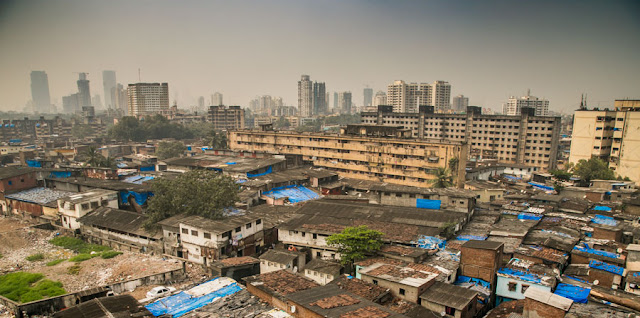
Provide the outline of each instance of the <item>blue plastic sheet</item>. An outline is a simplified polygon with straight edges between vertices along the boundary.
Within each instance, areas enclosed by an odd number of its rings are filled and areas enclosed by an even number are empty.
[[[441,200],[418,199],[416,199],[416,200],[416,207],[419,208],[430,209],[439,210],[441,207]]]
[[[462,241],[477,240],[486,240],[487,236],[466,235],[458,235],[456,238],[456,240]]]
[[[71,177],[72,173],[69,171],[53,171],[49,174],[49,178],[66,178]]]
[[[535,188],[542,190],[549,191],[554,191],[555,189],[553,187],[538,183],[533,182],[529,182],[527,183],[531,185]]]
[[[161,299],[145,306],[154,316],[169,315],[173,317],[179,317],[192,311],[207,305],[219,298],[234,294],[242,290],[242,288],[237,283],[233,283],[213,292],[199,297],[193,297],[183,292]]]
[[[587,300],[590,293],[591,288],[584,288],[577,286],[563,283],[559,283],[554,294],[570,299],[577,303],[587,303]]]
[[[535,214],[531,213],[523,213],[525,212],[517,214],[519,215],[516,217],[521,220],[541,220],[543,216]]]
[[[21,143],[22,141],[22,139],[10,139],[10,141],[8,142],[13,143]]]
[[[504,175],[504,177],[510,180],[520,180],[523,178],[514,176],[508,175]]]
[[[227,162],[225,164],[230,165],[234,165],[237,163],[235,162]]]
[[[454,281],[454,285],[458,285],[464,283],[474,283],[481,286],[489,289],[491,288],[490,283],[481,279],[460,275],[458,275],[455,282]]]
[[[612,208],[607,206],[594,206],[593,210],[598,211],[608,211],[608,212],[612,211]]]
[[[42,167],[42,163],[40,161],[36,160],[26,160],[27,166],[30,167]]]
[[[134,196],[135,202],[139,205],[144,205],[149,197],[153,196],[153,192],[148,192],[138,193],[134,191],[120,191],[120,196],[122,205],[123,204],[128,204],[128,200],[129,196]]]
[[[140,167],[140,171],[155,171],[155,165],[150,165],[152,166]]]
[[[416,245],[416,247],[417,247],[430,250],[441,250],[445,249],[446,245],[446,240],[431,236],[420,235],[417,241],[411,243]]]
[[[155,178],[152,176],[145,176],[136,175],[125,178],[123,181],[124,182],[136,184],[141,184],[147,181],[153,180]]]
[[[510,268],[499,268],[498,273],[515,277],[521,280],[534,283],[541,283],[541,277],[538,275],[528,272],[518,270]]]
[[[589,263],[589,267],[592,268],[601,270],[609,272],[618,275],[622,276],[624,272],[624,268],[610,264],[601,261],[595,260],[591,260]]]
[[[264,195],[271,198],[278,199],[287,197],[291,203],[297,203],[320,198],[320,196],[315,192],[303,186],[297,185],[290,185],[288,186],[278,187],[262,193]]]
[[[592,218],[591,222],[598,224],[604,225],[617,226],[618,222],[612,217],[597,214]]]
[[[272,166],[269,166],[266,171],[262,173],[252,174],[248,172],[247,173],[247,177],[252,178],[263,176],[272,173]]]
[[[579,251],[587,253],[606,257],[610,258],[614,258],[617,259],[621,257],[620,255],[616,253],[599,250],[594,249],[588,246],[588,244],[584,244],[584,246],[582,246],[578,245],[574,246],[573,250]]]

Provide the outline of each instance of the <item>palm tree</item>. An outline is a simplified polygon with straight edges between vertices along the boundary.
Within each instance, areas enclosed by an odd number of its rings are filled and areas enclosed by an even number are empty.
[[[437,169],[434,174],[435,178],[428,181],[430,183],[431,183],[434,188],[445,188],[449,187],[453,185],[453,178],[449,169],[443,168],[437,168]]]
[[[92,146],[88,148],[89,149],[85,152],[86,162],[86,163],[93,167],[99,167],[104,157],[99,153],[95,147]]]

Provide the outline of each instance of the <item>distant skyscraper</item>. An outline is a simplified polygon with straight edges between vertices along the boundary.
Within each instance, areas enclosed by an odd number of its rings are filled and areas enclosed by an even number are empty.
[[[117,84],[116,79],[116,75],[115,71],[109,70],[105,70],[103,73],[103,83],[104,93],[105,107],[109,109],[116,108],[116,102],[117,98],[115,89]]]
[[[70,94],[72,95],[62,97],[63,107],[63,112],[66,113],[75,113],[81,109],[79,93],[74,93],[76,94]]]
[[[327,110],[326,91],[324,82],[314,82],[313,87],[313,111],[312,115],[326,114]]]
[[[79,79],[77,82],[80,106],[80,107],[85,106],[91,106],[91,100],[90,87],[89,80],[87,80],[87,73],[79,73]]]
[[[198,99],[198,110],[200,111],[205,109],[205,98],[202,96],[201,95]]]
[[[97,94],[92,97],[92,106],[94,106],[94,110],[96,108],[101,108],[102,106],[101,98],[99,94]]]
[[[33,110],[39,112],[45,113],[50,112],[51,108],[50,94],[48,80],[48,76],[45,71],[32,71],[30,77],[31,75],[31,89],[33,105]]]
[[[139,116],[165,112],[169,110],[169,104],[168,83],[136,83],[134,84],[129,84],[127,89],[128,97],[128,112],[129,116]]]
[[[351,114],[352,108],[352,96],[351,92],[341,92],[338,94],[339,106],[338,110],[339,109],[340,113],[345,114]]]
[[[338,92],[334,92],[333,97],[333,112],[339,112],[340,110],[338,104],[339,99],[339,95]]]
[[[365,107],[372,106],[373,93],[373,89],[371,88],[364,88],[363,93],[364,98],[363,102],[363,106]]]
[[[224,105],[223,100],[223,94],[218,92],[217,92],[213,94],[212,101],[212,106],[219,106]]]
[[[117,84],[115,90],[115,95],[117,99],[116,108],[121,110],[123,114],[128,114],[128,96],[127,91],[122,84]]]
[[[534,96],[530,96],[530,90],[528,90],[526,96],[521,97],[517,97],[511,96],[506,104],[503,104],[503,113],[506,115],[520,115],[522,107],[528,107],[535,108],[535,116],[549,116],[549,101],[545,99],[540,99]]]
[[[387,97],[386,93],[382,91],[378,91],[376,94],[373,102],[373,106],[386,105],[387,105]]]
[[[459,95],[452,98],[452,109],[459,112],[462,111],[466,111],[466,110],[469,105],[469,98],[464,96],[465,95]]]
[[[300,81],[298,81],[298,113],[303,117],[309,117],[313,115],[313,85],[310,79],[309,75],[302,75]]]

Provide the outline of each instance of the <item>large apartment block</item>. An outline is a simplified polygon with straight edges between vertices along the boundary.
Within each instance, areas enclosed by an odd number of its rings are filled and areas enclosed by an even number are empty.
[[[519,164],[547,169],[555,169],[561,122],[560,117],[553,117],[535,116],[533,108],[524,108],[519,116],[493,115],[486,115],[481,113],[481,107],[469,106],[466,114],[457,114],[435,113],[433,106],[421,106],[418,113],[402,113],[392,112],[395,108],[391,106],[379,106],[377,112],[362,112],[362,123],[371,125],[394,126],[400,125],[410,130],[414,138],[447,142],[463,142],[468,144],[469,157],[479,159],[497,159],[500,163]]]
[[[431,84],[427,83],[406,83],[403,81],[395,81],[387,86],[387,104],[393,106],[394,112],[399,112],[414,113],[418,112],[419,106],[427,105],[432,106],[439,112],[443,112],[450,109],[450,105],[451,85],[444,81],[437,81]]]
[[[616,100],[614,104],[615,109],[582,109],[575,111],[569,161],[575,163],[582,159],[588,160],[592,157],[597,157],[609,162],[609,166],[620,176],[628,177],[636,183],[640,183],[640,134],[640,100]]]
[[[169,111],[169,104],[168,83],[135,83],[128,85],[127,93],[128,97],[128,112],[129,116],[142,116],[160,113],[164,113]]]
[[[210,106],[207,117],[207,121],[213,124],[213,129],[220,130],[245,129],[245,114],[244,110],[239,106],[225,106],[221,105],[219,106]]]
[[[458,185],[463,185],[468,146],[463,142],[418,140],[411,138],[410,131],[396,127],[389,127],[358,125],[349,125],[338,134],[282,132],[270,131],[265,125],[262,130],[229,131],[229,149],[256,152],[264,152],[274,154],[299,156],[304,161],[336,171],[340,176],[344,177],[423,187],[431,187],[430,180],[435,179],[437,168],[449,168],[450,158],[460,158],[457,169],[452,174]]]

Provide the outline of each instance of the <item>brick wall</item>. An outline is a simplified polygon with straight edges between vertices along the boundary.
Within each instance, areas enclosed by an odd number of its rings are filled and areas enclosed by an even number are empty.
[[[617,242],[621,242],[622,238],[622,230],[618,229],[619,230],[610,230],[598,227],[594,227],[593,236],[594,239],[600,239],[613,240]]]

